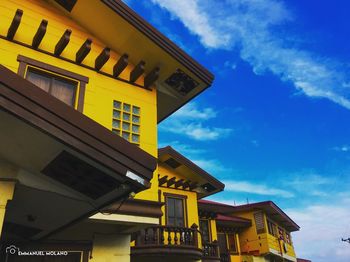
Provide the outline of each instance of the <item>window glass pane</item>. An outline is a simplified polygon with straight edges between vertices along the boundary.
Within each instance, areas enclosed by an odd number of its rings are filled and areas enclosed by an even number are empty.
[[[117,101],[114,101],[113,104],[114,108],[119,109],[121,109],[121,102]]]
[[[229,236],[228,234],[229,248],[231,252],[237,252],[236,243],[236,241],[235,234],[230,234]]]
[[[209,231],[209,221],[207,220],[200,220],[199,222],[200,226],[200,230],[202,234],[203,241],[206,242],[210,242]]]
[[[174,218],[170,218],[170,216],[167,220],[167,224],[173,226],[175,225],[175,219]]]
[[[181,199],[168,197],[166,198],[167,216],[167,220],[169,225],[170,222],[168,221],[173,221],[171,225],[179,226],[184,227],[184,219],[183,200]]]
[[[116,110],[113,110],[113,118],[115,118],[120,119],[121,115],[121,112]]]
[[[124,130],[130,130],[130,124],[125,122],[124,121],[122,125],[123,129]]]
[[[130,112],[131,106],[128,104],[123,104],[123,110],[126,112]]]
[[[132,132],[136,133],[140,133],[140,126],[136,125],[132,125]]]
[[[113,129],[112,132],[120,136],[120,131],[118,130]]]
[[[31,70],[28,70],[26,75],[26,79],[35,85],[47,92],[49,92],[50,85],[51,81],[51,78],[47,76],[42,75]]]
[[[139,115],[140,113],[140,108],[139,107],[133,106],[133,114],[135,114]]]
[[[140,117],[138,116],[134,116],[133,114],[132,121],[133,123],[138,124],[140,123]]]
[[[122,132],[122,137],[127,140],[131,139],[130,138],[130,134],[127,132]]]
[[[175,216],[174,203],[174,199],[172,198],[166,198],[167,200],[166,204],[167,206],[167,213],[169,217],[173,217]]]
[[[183,218],[183,201],[180,199],[175,199],[175,213],[177,217],[182,218]]]
[[[120,129],[120,121],[118,120],[113,119],[112,127],[118,129]]]
[[[74,106],[74,100],[75,96],[76,84],[71,83],[64,81],[59,80],[54,78],[51,89],[51,94],[55,97],[67,104],[67,105]]]
[[[130,121],[130,114],[126,113],[123,113],[123,120]]]
[[[132,134],[132,142],[137,143],[139,143],[140,142],[139,135]]]

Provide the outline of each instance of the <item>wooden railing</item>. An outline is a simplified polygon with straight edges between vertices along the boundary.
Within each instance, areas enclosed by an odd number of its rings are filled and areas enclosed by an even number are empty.
[[[155,226],[144,229],[139,232],[136,237],[135,242],[135,247],[140,247],[152,245],[157,245],[161,246],[165,245],[182,246],[190,246],[198,248],[198,236],[199,232],[196,225],[194,225],[190,228],[179,227],[167,226]]]
[[[230,256],[230,254],[228,253],[220,253],[220,261],[223,262],[230,262],[231,261]]]
[[[220,257],[219,253],[219,249],[217,241],[216,240],[211,243],[203,243],[203,257],[210,258],[218,258]]]

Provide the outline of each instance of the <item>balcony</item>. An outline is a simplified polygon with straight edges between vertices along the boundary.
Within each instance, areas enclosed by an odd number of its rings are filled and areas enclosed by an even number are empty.
[[[220,262],[220,256],[218,244],[216,240],[211,243],[203,243],[203,253],[202,262]]]
[[[195,224],[190,228],[167,226],[154,226],[140,231],[135,237],[135,245],[131,249],[131,262],[141,261],[145,261],[144,258],[152,258],[151,262],[166,256],[168,261],[174,260],[179,258],[183,261],[190,260],[199,260],[206,254],[210,257],[215,254],[217,254],[217,248],[214,252],[214,246],[207,245],[203,250],[200,248],[198,240],[200,233]]]

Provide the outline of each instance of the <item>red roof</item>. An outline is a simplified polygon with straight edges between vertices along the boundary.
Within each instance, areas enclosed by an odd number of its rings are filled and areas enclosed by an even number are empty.
[[[222,206],[224,206],[231,207],[231,206],[226,204],[213,201],[201,199],[197,201],[199,202],[197,203],[210,204]]]

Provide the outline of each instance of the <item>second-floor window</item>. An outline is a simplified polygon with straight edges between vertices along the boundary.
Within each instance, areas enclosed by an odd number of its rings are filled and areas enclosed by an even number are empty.
[[[34,84],[43,90],[70,106],[74,107],[75,105],[76,94],[77,90],[78,82],[76,82],[60,76],[52,74],[46,72],[35,68],[29,67],[26,74],[26,79]]]
[[[112,127],[112,131],[130,142],[139,145],[140,143],[140,107],[126,103],[123,103],[119,101],[113,100],[113,114]]]
[[[228,241],[230,253],[236,253],[238,252],[237,247],[236,238],[236,234],[228,234]]]
[[[170,197],[166,197],[166,203],[167,215],[166,219],[167,225],[172,226],[176,226],[183,227],[185,226],[184,207],[184,199],[180,198]]]
[[[17,60],[19,61],[18,74],[66,104],[73,107],[78,111],[83,112],[84,105],[85,91],[86,86],[89,81],[89,78],[73,72],[27,57],[18,54]]]
[[[202,237],[203,242],[210,242],[210,233],[209,220],[205,219],[200,219],[199,222],[200,229]]]
[[[277,234],[276,225],[269,220],[267,220],[268,232],[270,235],[277,236]]]

